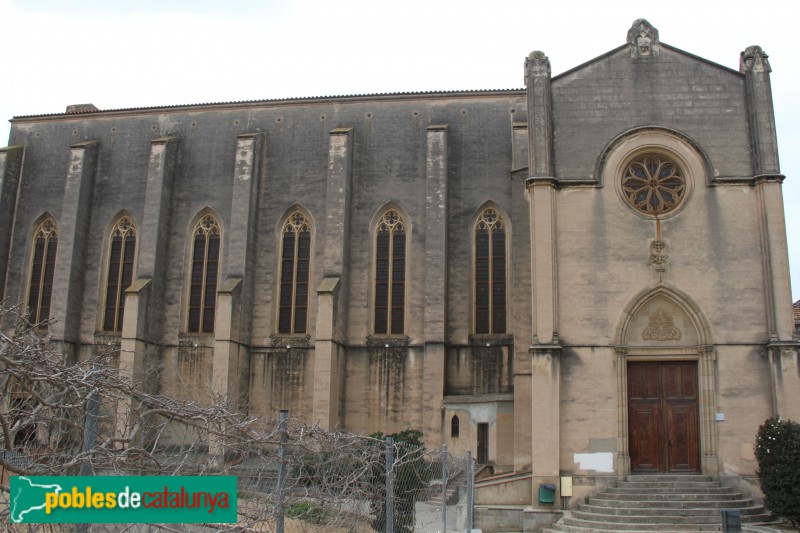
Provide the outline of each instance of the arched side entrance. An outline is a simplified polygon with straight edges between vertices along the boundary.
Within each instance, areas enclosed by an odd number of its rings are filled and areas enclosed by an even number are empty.
[[[623,476],[633,473],[686,473],[701,472],[707,475],[716,475],[718,471],[715,390],[715,351],[710,342],[710,329],[698,306],[687,296],[675,288],[661,284],[642,292],[633,298],[622,314],[616,336],[618,407],[618,475]]]

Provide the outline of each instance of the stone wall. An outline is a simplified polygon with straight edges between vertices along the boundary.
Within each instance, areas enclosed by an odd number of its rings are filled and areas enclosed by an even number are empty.
[[[527,89],[515,90],[338,97],[74,113],[15,118],[8,147],[0,151],[1,206],[0,275],[5,275],[3,294],[12,302],[26,301],[35,225],[49,213],[60,227],[53,335],[74,357],[88,357],[96,342],[121,344],[120,369],[133,375],[144,367],[160,369],[151,390],[208,402],[212,393],[232,396],[252,415],[273,417],[284,408],[314,424],[366,433],[422,428],[426,445],[476,451],[477,424],[489,424],[488,457],[502,471],[532,472],[531,487],[566,473],[580,476],[583,491],[629,472],[626,376],[628,361],[697,361],[702,470],[715,475],[748,476],[753,473],[752,442],[756,427],[771,413],[798,417],[797,338],[789,297],[786,242],[766,55],[755,46],[744,52],[739,72],[663,44],[648,23],[639,20],[633,31],[648,34],[648,47],[635,40],[553,78],[544,52],[533,52],[526,63]],[[507,241],[507,329],[503,335],[474,335],[474,226],[483,208],[493,208],[504,221]],[[386,209],[395,209],[407,227],[404,334],[374,336],[375,226]],[[301,335],[277,334],[281,233],[288,216],[299,209],[311,227],[308,327]],[[191,232],[203,214],[217,217],[222,243],[214,334],[186,334]],[[685,201],[666,217],[638,212],[626,202],[621,173],[634,157],[652,152],[676,161],[685,176]],[[137,225],[137,263],[121,333],[100,332],[110,228],[123,213]],[[642,337],[641,331],[658,312],[673,322],[681,337]],[[454,438],[449,423],[458,415],[463,432]]]

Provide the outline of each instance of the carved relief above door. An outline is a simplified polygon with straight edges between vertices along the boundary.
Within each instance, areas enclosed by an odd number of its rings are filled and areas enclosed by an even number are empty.
[[[718,439],[716,423],[713,416],[716,411],[715,353],[709,324],[693,299],[675,288],[660,284],[633,297],[624,310],[617,328],[616,365],[619,396],[619,459],[617,471],[619,475],[642,473],[702,473],[713,476],[720,470],[717,457]]]

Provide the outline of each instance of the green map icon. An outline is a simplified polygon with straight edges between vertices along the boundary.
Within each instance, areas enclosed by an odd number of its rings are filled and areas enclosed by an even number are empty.
[[[45,516],[46,496],[47,493],[53,493],[60,494],[63,490],[62,486],[58,484],[44,484],[35,482],[31,478],[24,476],[13,476],[10,480],[10,491],[11,495],[10,510],[10,519],[12,523],[19,523],[21,522],[32,523]]]

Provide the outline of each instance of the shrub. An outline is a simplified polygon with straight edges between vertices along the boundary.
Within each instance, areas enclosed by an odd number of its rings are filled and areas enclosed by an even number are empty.
[[[290,504],[286,507],[285,512],[286,516],[295,519],[307,521],[319,524],[322,523],[326,515],[326,511],[306,501],[298,501]]]
[[[292,464],[291,477],[296,479],[298,484],[305,487],[314,487],[318,489],[329,488],[333,486],[340,486],[355,481],[362,466],[358,461],[342,456],[342,452],[321,452],[314,454],[306,454],[299,457]]]
[[[391,435],[395,443],[394,447],[395,463],[393,468],[395,476],[394,481],[394,515],[393,526],[395,533],[413,530],[415,511],[415,504],[424,493],[432,476],[431,466],[425,459],[425,451],[421,440],[422,432],[414,429],[407,429]],[[376,490],[371,506],[374,517],[372,527],[377,531],[386,531],[386,492],[385,488],[386,474],[383,462],[374,465],[372,475]],[[382,433],[374,433],[369,437],[382,440],[386,437]],[[382,445],[377,441],[375,445]]]
[[[775,516],[788,520],[795,527],[800,527],[800,424],[774,417],[769,419],[759,428],[756,439],[755,454],[758,464],[757,476],[765,499],[765,505]]]

